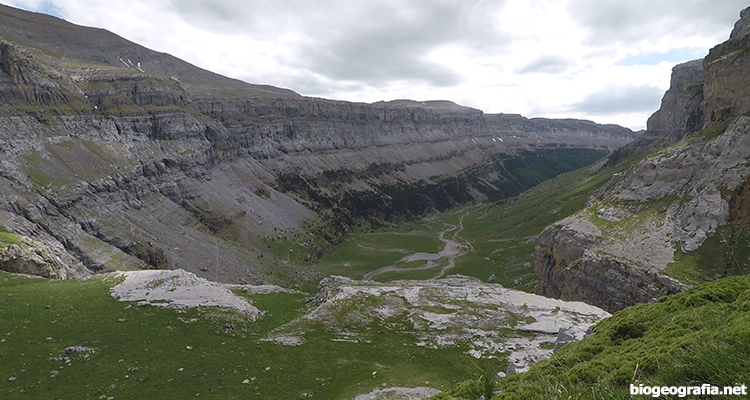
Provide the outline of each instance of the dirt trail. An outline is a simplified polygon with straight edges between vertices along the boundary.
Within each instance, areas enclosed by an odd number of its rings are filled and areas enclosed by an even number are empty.
[[[396,271],[411,271],[433,269],[437,266],[437,261],[444,258],[448,259],[447,265],[443,267],[435,278],[438,278],[444,275],[446,271],[454,267],[455,265],[454,259],[459,256],[465,253],[471,246],[467,241],[468,246],[454,240],[459,232],[463,229],[463,215],[459,222],[460,227],[455,225],[449,225],[449,228],[438,233],[438,239],[445,244],[443,248],[439,253],[416,252],[407,254],[393,264],[370,271],[365,274],[362,279],[364,281],[369,281],[376,276],[387,272]],[[398,268],[399,264],[423,260],[428,262],[425,266],[410,268]],[[451,240],[446,238],[446,234],[458,229]]]

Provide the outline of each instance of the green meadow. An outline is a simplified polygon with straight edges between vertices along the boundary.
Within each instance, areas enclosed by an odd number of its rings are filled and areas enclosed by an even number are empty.
[[[305,335],[306,343],[296,346],[287,346],[261,340],[271,331],[305,312],[307,295],[280,293],[246,296],[267,314],[254,322],[234,313],[209,308],[179,311],[116,301],[108,294],[109,287],[116,283],[97,278],[86,281],[50,281],[0,273],[0,399],[91,399],[198,398],[229,399],[297,399],[306,394],[319,399],[351,398],[379,387],[427,385],[447,390],[459,381],[473,377],[480,369],[494,366],[498,360],[477,360],[464,353],[467,349],[460,346],[438,349],[414,346],[415,337],[378,325],[358,327],[372,339],[355,343],[338,341],[322,326],[315,326]],[[83,344],[92,351],[68,354],[64,349]]]

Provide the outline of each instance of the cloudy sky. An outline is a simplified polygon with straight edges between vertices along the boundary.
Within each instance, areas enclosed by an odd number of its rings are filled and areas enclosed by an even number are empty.
[[[635,129],[644,128],[647,117],[659,107],[661,96],[668,87],[671,68],[680,62],[703,57],[709,48],[727,39],[740,11],[749,4],[743,0],[334,0],[0,0],[0,3],[54,15],[77,24],[100,27],[152,49],[168,53],[215,72],[250,82],[289,88],[303,95],[364,102],[405,98],[418,100],[445,99],[493,113],[519,113],[529,117],[562,117],[583,118],[602,123],[615,123]]]

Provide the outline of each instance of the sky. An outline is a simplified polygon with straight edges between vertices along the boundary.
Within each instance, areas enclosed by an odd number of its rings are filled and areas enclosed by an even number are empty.
[[[668,88],[673,65],[705,56],[711,47],[726,40],[748,0],[317,0],[0,0],[4,4],[53,15],[77,24],[103,28],[156,51],[169,53],[200,67],[241,80],[291,89],[302,95],[368,103],[398,99],[429,100],[448,100],[489,113],[518,113],[527,117],[580,118],[602,123],[614,123],[636,130],[645,128],[648,116],[658,109],[663,92]]]

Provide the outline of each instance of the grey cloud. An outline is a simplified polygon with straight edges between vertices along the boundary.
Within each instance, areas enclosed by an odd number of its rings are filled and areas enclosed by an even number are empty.
[[[589,95],[582,101],[573,105],[569,111],[581,112],[592,115],[608,115],[622,113],[633,113],[654,111],[658,109],[663,92],[661,89],[646,85],[638,86],[609,86],[602,90],[593,93]]]
[[[568,11],[572,19],[589,30],[587,41],[591,44],[600,45],[619,43],[624,44],[637,42],[668,34],[688,37],[714,33],[720,36],[717,40],[730,36],[726,28],[739,18],[739,12],[748,5],[746,0],[721,0],[663,1],[637,0],[574,0],[569,4]]]
[[[550,55],[544,55],[546,56],[541,56],[531,61],[522,67],[514,70],[514,72],[518,74],[541,73],[557,74],[565,71],[570,66],[574,64],[571,60],[556,56]]]
[[[262,1],[252,2],[225,0],[167,0],[167,6],[183,19],[192,25],[214,32],[219,32],[227,34],[236,34],[246,32],[254,35],[264,32],[265,28],[264,20],[278,20],[278,15],[283,14],[289,2],[275,2]],[[281,29],[268,31],[269,35],[276,35]]]
[[[367,21],[361,21],[356,29],[349,29],[346,34],[334,36],[323,48],[307,47],[303,50],[300,66],[309,65],[313,70],[328,76],[346,80],[362,80],[381,82],[391,79],[417,79],[426,81],[439,86],[449,86],[457,83],[460,77],[447,67],[434,64],[424,59],[425,55],[437,44],[449,39],[442,36],[451,22],[448,14],[443,13],[439,10],[431,9],[429,14],[410,17],[393,18],[392,10],[380,9],[373,10]]]
[[[416,80],[439,86],[451,86],[461,82],[461,76],[450,67],[429,60],[428,55],[439,46],[452,44],[460,46],[472,54],[497,52],[509,43],[510,35],[502,33],[489,19],[505,2],[491,2],[456,0],[426,1],[383,0],[373,1],[306,1],[298,0],[241,2],[237,1],[185,0],[170,0],[172,7],[187,21],[208,30],[238,33],[257,39],[282,41],[280,35],[295,32],[303,36],[299,41],[284,41],[287,51],[278,58],[282,64],[323,75],[329,79],[362,81],[372,85],[401,80]]]

